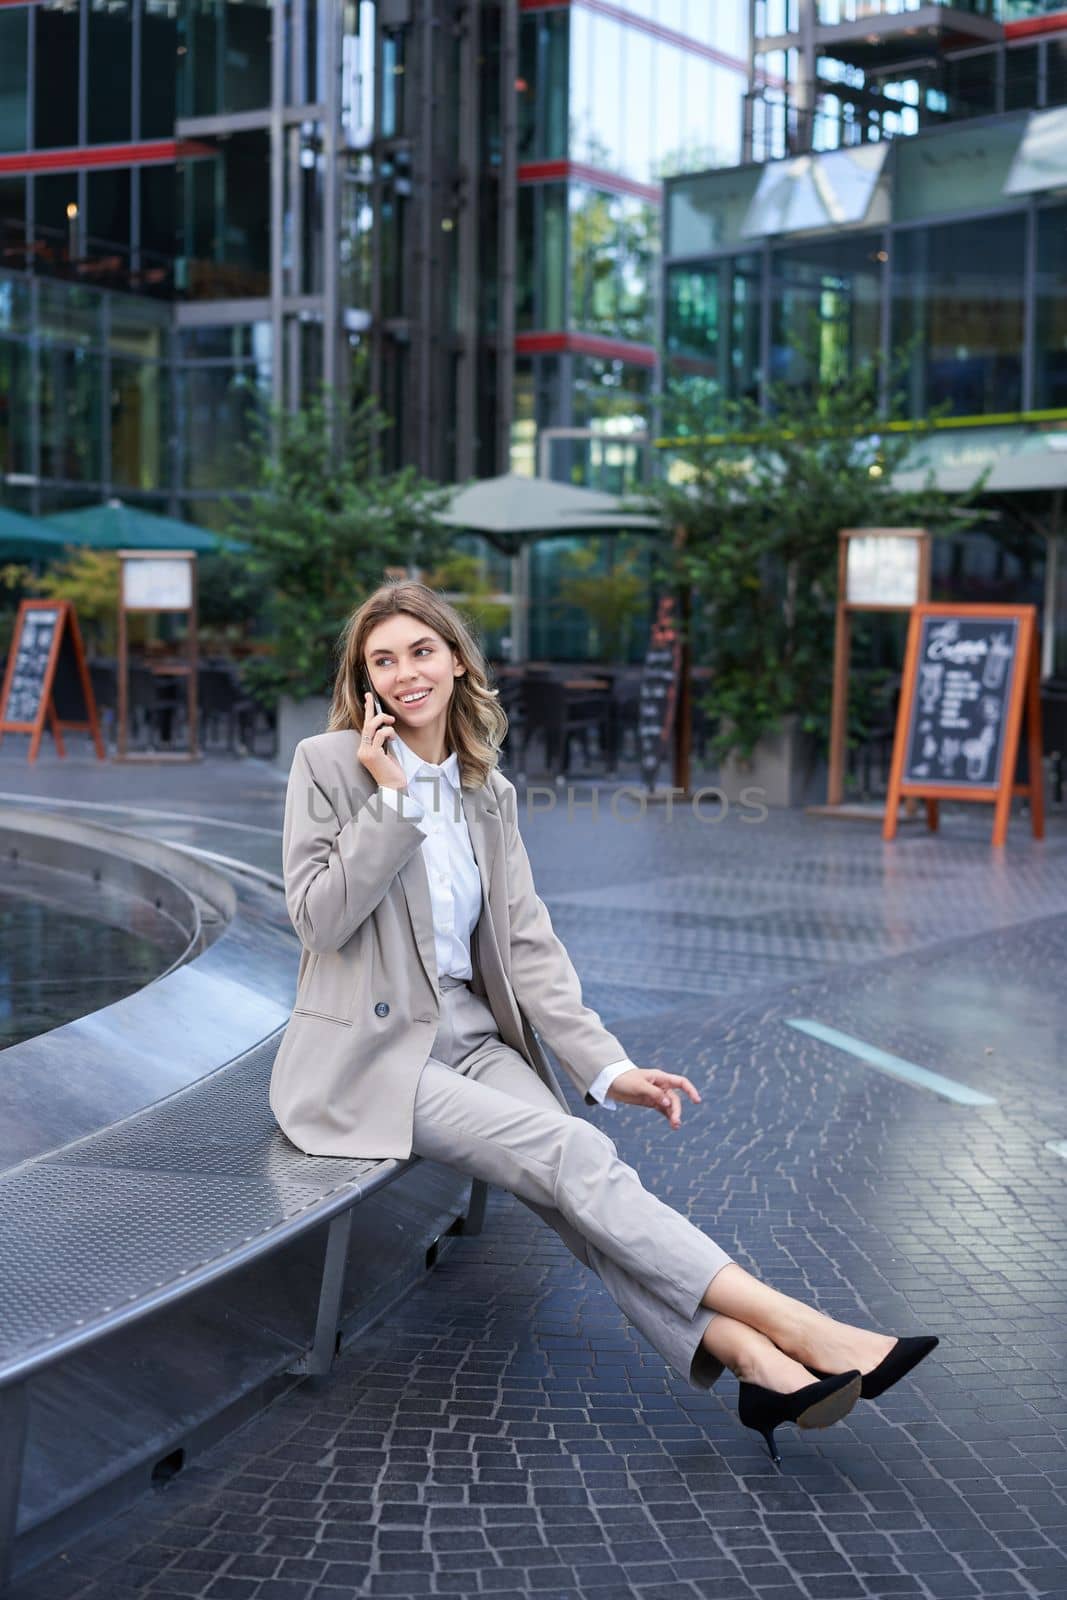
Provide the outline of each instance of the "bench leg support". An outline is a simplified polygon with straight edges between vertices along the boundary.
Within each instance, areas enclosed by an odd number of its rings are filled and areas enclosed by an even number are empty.
[[[330,1371],[335,1354],[345,1273],[352,1222],[352,1208],[332,1218],[330,1223],[326,1246],[314,1340],[310,1351],[287,1370],[293,1373],[322,1376]]]
[[[0,1595],[5,1593],[12,1576],[17,1517],[19,1504],[28,1415],[28,1391],[25,1382],[0,1390]]]
[[[483,1180],[473,1179],[471,1187],[470,1198],[467,1211],[462,1220],[462,1236],[470,1236],[480,1234],[484,1224],[488,1191],[488,1184]]]

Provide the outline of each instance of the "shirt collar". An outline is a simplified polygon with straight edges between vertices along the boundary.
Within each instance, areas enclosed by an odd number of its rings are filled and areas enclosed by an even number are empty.
[[[406,779],[409,784],[421,774],[442,778],[458,792],[461,790],[461,783],[458,758],[455,752],[450,753],[442,763],[437,764],[425,761],[409,748],[397,733],[389,743],[399,760]],[[423,784],[421,789],[428,790],[430,786]],[[415,791],[418,798],[426,798]]]

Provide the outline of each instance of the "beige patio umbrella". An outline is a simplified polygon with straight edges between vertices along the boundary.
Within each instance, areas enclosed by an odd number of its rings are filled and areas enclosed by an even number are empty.
[[[624,510],[625,500],[613,495],[547,479],[510,473],[458,487],[446,511],[436,513],[436,521],[452,527],[483,534],[495,547],[512,558],[511,588],[512,594],[511,661],[525,660],[528,654],[529,545],[536,539],[556,535],[607,533],[623,530],[654,532],[663,525],[657,516]]]

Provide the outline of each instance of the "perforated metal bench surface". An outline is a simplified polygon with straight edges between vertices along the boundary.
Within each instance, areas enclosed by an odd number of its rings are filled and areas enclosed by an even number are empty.
[[[280,1039],[279,1033],[233,1064],[127,1120],[0,1177],[0,1386],[16,1381],[103,1333],[144,1315],[326,1219],[388,1182],[410,1162],[304,1157],[276,1127],[267,1099],[271,1067]]]
[[[304,1156],[280,1132],[267,1103],[271,1068],[282,1034],[280,1030],[240,1059],[131,1118],[0,1176],[0,1591],[10,1572],[26,1433],[27,1379],[39,1370],[278,1248],[319,1224],[330,1221],[314,1346],[295,1371],[327,1371],[332,1358],[353,1207],[415,1164],[418,1158],[369,1160]],[[479,1227],[485,1193],[472,1196],[471,1231]]]

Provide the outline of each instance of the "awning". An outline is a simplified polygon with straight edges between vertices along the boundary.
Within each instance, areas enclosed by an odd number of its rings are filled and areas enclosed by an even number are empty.
[[[987,492],[1036,492],[1067,488],[1067,421],[1044,425],[1007,424],[935,432],[916,441],[908,466],[894,474],[894,487],[907,491],[921,488],[931,470],[936,488],[948,492],[960,492],[969,489],[979,475],[988,468]]]
[[[1023,195],[1067,186],[1067,107],[1058,108],[1031,113],[1003,189],[1004,195]]]

